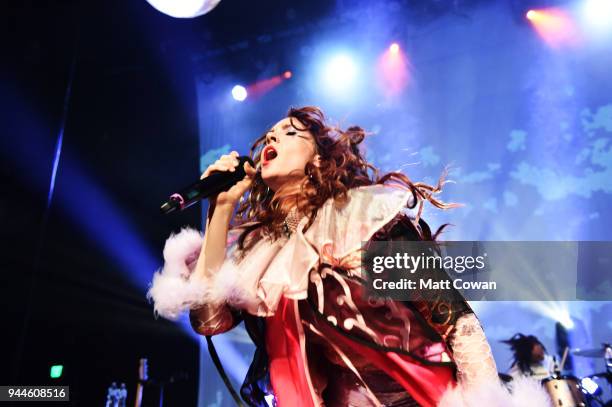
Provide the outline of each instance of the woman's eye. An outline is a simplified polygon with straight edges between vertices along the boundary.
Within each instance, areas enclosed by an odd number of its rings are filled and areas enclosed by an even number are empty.
[[[293,136],[294,136],[298,133],[295,131],[289,131],[291,132],[287,132],[286,135]]]

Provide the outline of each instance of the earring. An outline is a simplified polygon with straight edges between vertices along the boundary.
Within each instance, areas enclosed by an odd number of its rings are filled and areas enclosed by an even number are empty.
[[[308,173],[308,178],[310,182],[313,182],[314,180],[314,176],[312,170],[309,170]]]

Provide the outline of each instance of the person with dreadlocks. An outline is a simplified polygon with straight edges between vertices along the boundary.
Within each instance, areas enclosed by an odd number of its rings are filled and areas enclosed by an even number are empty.
[[[518,333],[509,339],[501,342],[509,345],[513,355],[513,359],[508,374],[515,379],[522,376],[526,376],[536,380],[542,380],[552,375],[554,371],[554,360],[547,352],[545,347],[536,336]]]
[[[319,107],[294,108],[255,142],[250,152],[256,167],[244,164],[245,178],[210,201],[205,235],[187,228],[169,239],[164,250],[165,266],[155,274],[148,296],[154,300],[156,313],[172,320],[187,311],[195,332],[208,336],[226,332],[242,322],[256,346],[255,356],[240,391],[243,401],[252,406],[433,406],[444,405],[444,394],[456,391],[447,406],[460,406],[457,389],[473,389],[485,383],[499,384],[496,365],[479,320],[458,291],[442,301],[397,301],[369,298],[365,293],[360,257],[363,241],[421,240],[435,242],[446,224],[433,232],[421,216],[425,201],[442,210],[454,207],[437,199],[445,177],[434,186],[411,181],[405,174],[394,172],[382,175],[364,158],[359,146],[367,133],[356,125],[345,130],[329,125]],[[222,156],[204,172],[203,178],[216,171],[236,171],[238,152]]]

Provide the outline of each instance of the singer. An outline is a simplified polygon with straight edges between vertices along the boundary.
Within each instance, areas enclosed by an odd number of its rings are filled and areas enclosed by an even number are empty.
[[[244,163],[245,177],[230,189],[211,198],[204,237],[188,228],[166,241],[164,269],[155,274],[149,295],[155,302],[155,312],[171,320],[188,311],[194,330],[203,336],[227,332],[242,321],[258,349],[239,393],[247,404],[254,406],[438,406],[461,406],[462,396],[483,386],[500,390],[496,366],[481,325],[466,301],[458,295],[447,302],[373,300],[364,296],[360,266],[360,250],[365,240],[436,240],[445,224],[434,233],[420,215],[426,202],[441,210],[454,207],[434,197],[442,190],[443,176],[435,186],[410,181],[406,175],[394,172],[382,175],[364,157],[359,147],[366,134],[360,126],[343,130],[328,124],[321,110],[315,107],[291,108],[286,117],[255,141],[250,152],[256,168]],[[220,157],[201,177],[217,172],[236,171],[238,152]],[[530,400],[505,405],[537,405],[537,397]],[[497,405],[497,399],[481,405]]]

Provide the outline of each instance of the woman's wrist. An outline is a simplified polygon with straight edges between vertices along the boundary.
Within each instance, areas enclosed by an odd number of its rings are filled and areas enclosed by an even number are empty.
[[[235,208],[236,203],[221,203],[217,202],[214,208],[213,216],[218,215],[229,218],[231,218]]]

